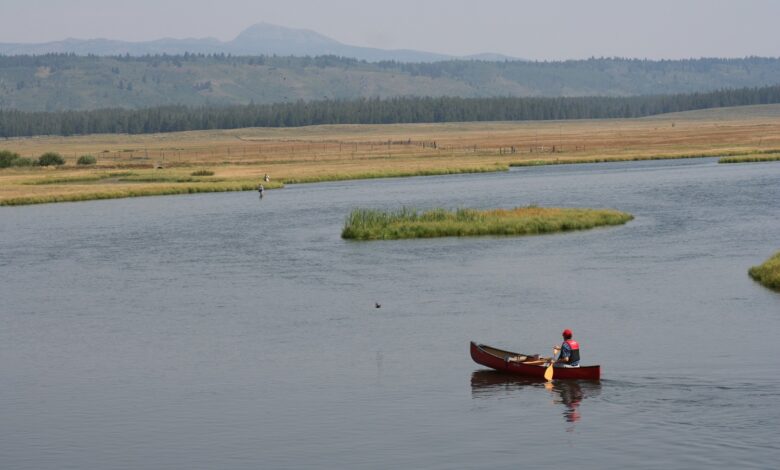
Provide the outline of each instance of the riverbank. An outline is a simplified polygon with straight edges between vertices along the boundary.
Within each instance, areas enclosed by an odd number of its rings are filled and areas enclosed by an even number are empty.
[[[505,171],[511,166],[522,166],[709,157],[741,157],[772,158],[780,154],[780,134],[769,130],[780,128],[780,106],[760,106],[675,114],[643,119],[390,125],[348,125],[274,129],[260,128],[147,135],[101,135],[0,140],[0,147],[30,161],[49,151],[61,154],[66,164],[58,167],[29,166],[0,169],[0,205],[10,205],[203,192],[252,190],[270,173],[272,181],[264,186],[270,190],[287,184],[340,180]],[[95,165],[77,165],[77,161],[85,156],[94,157]],[[193,175],[201,169],[215,174],[204,176]]]
[[[765,162],[780,161],[780,151],[776,152],[768,152],[764,154],[759,154],[747,155],[724,157],[719,159],[719,163],[729,164],[736,163],[744,163]]]
[[[633,215],[613,210],[600,209],[544,208],[531,206],[511,209],[476,210],[463,208],[452,211],[440,208],[426,211],[404,208],[394,211],[383,211],[368,209],[356,209],[351,212],[346,221],[341,238],[363,240],[425,238],[459,236],[510,235],[528,235],[588,229],[600,226],[623,224],[633,219]]]
[[[21,172],[4,180],[10,182],[5,188],[7,192],[0,199],[0,206],[7,206],[147,196],[256,190],[259,183],[267,190],[283,188],[285,184],[296,184],[343,180],[439,175],[507,171],[509,166],[498,164],[485,166],[467,165],[459,167],[440,167],[399,169],[391,168],[379,168],[372,170],[357,169],[331,173],[325,172],[315,174],[306,168],[290,172],[287,176],[269,181],[264,180],[264,167],[233,168],[229,167],[212,167],[213,176],[204,177],[190,176],[191,169],[182,168],[150,170],[142,169],[126,172],[50,170],[45,176]],[[7,190],[16,185],[15,193]]]
[[[771,289],[780,291],[780,252],[779,251],[761,265],[751,267],[748,272],[753,279],[765,286]]]

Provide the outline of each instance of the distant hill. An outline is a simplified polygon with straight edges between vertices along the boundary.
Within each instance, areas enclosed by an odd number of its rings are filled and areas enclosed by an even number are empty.
[[[63,54],[39,56],[0,56],[0,109],[36,111],[86,110],[111,107],[138,108],[178,104],[192,106],[285,103],[316,100],[440,96],[472,98],[489,97],[539,97],[622,96],[702,92],[727,88],[755,87],[780,84],[780,59],[764,58],[657,61],[621,59],[597,59],[557,62],[451,60],[432,63],[369,62],[332,56],[302,57],[195,55],[187,53],[182,55],[127,57],[76,56]]]
[[[72,39],[38,44],[0,43],[0,55],[38,55],[52,53],[71,53],[79,55],[88,55],[115,56],[128,54],[134,56],[161,54],[177,55],[186,53],[203,54],[211,54],[301,56],[310,56],[333,55],[370,61],[428,62],[455,59],[454,56],[411,50],[388,50],[347,45],[310,30],[289,28],[265,23],[260,23],[247,28],[231,41],[223,42],[213,38],[164,39],[142,42],[129,42],[104,39]],[[487,53],[474,56],[479,61],[483,57],[499,57],[499,55]],[[502,59],[515,59],[501,55]]]

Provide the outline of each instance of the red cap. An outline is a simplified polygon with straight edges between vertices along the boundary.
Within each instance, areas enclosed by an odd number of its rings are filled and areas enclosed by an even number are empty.
[[[572,331],[570,329],[566,329],[562,332],[562,336],[567,339],[572,337],[573,335]]]

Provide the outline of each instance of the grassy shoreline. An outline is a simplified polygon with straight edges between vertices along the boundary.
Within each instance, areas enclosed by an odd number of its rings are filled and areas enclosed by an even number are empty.
[[[382,211],[370,209],[354,209],[347,218],[342,234],[342,238],[360,240],[386,240],[462,236],[481,236],[488,235],[509,236],[530,235],[587,229],[603,226],[624,224],[634,218],[631,214],[609,209],[591,209],[545,208],[530,206],[511,209],[478,210],[463,208],[452,211],[440,208],[424,211],[404,207],[394,211]]]
[[[773,152],[763,155],[759,156],[753,155],[735,156],[731,157],[726,157],[719,159],[718,163],[727,164],[745,163],[764,162],[780,161],[780,152]]]
[[[204,192],[253,190],[269,173],[273,180],[264,186],[269,190],[288,184],[344,180],[507,171],[510,167],[711,157],[734,158],[740,161],[767,160],[780,156],[780,134],[767,131],[780,125],[780,105],[775,106],[677,114],[646,119],[502,122],[480,123],[388,125],[339,125],[276,129],[252,128],[223,131],[199,131],[152,135],[107,134],[66,137],[15,138],[0,141],[0,147],[31,162],[46,152],[58,152],[66,163],[58,168],[37,166],[0,168],[0,206]],[[94,164],[77,165],[83,155],[95,156]]]
[[[748,272],[751,278],[752,278],[766,287],[780,292],[780,252],[777,252],[761,265],[751,267]]]
[[[18,183],[23,186],[55,186],[59,189],[52,194],[28,195],[0,199],[0,206],[14,206],[50,203],[167,195],[256,190],[258,184],[262,183],[267,190],[283,188],[287,184],[297,184],[364,179],[442,175],[507,171],[508,165],[491,165],[482,167],[449,167],[436,169],[380,171],[340,174],[336,173],[284,178],[277,181],[263,182],[259,177],[255,179],[180,176],[168,174],[148,174],[128,173],[96,175],[65,177],[49,177],[26,180]]]
[[[225,177],[213,176],[200,177],[191,175],[194,167],[182,165],[164,170],[155,170],[147,168],[114,168],[112,172],[105,168],[82,169],[64,168],[51,170],[37,169],[38,173],[28,170],[15,182],[19,187],[50,186],[56,188],[51,194],[29,194],[13,197],[0,197],[0,206],[12,206],[122,198],[218,192],[246,191],[255,190],[261,179],[249,179],[240,171],[236,174]],[[736,163],[780,160],[780,149],[746,152],[715,152],[691,154],[675,154],[640,156],[619,156],[576,158],[562,158],[551,155],[544,158],[476,166],[449,166],[450,160],[435,163],[431,168],[385,169],[381,168],[350,172],[333,171],[315,174],[285,176],[279,181],[265,183],[265,189],[278,189],[287,184],[298,184],[365,179],[444,175],[497,172],[507,171],[511,167],[521,167],[551,165],[606,163],[636,161],[722,157],[719,163]],[[244,165],[250,174],[259,171],[251,171],[254,165]],[[219,173],[220,167],[211,167],[207,171]],[[61,174],[51,176],[51,172]]]
[[[667,154],[632,156],[595,157],[568,159],[552,159],[526,160],[519,162],[514,162],[510,163],[510,167],[518,167],[544,165],[579,164],[596,163],[603,163],[637,161],[665,160],[682,159],[709,158],[715,158],[720,157],[719,163],[737,163],[745,161],[769,161],[780,160],[780,149],[769,149],[765,150],[741,151],[727,151],[709,152],[690,154]],[[765,156],[755,156],[757,155],[767,155]]]
[[[215,192],[224,192],[256,190],[257,182],[245,182],[204,183],[197,185],[156,185],[152,186],[144,185],[125,185],[103,190],[97,190],[93,192],[84,192],[46,195],[42,196],[25,196],[7,199],[0,201],[0,206],[15,206],[62,202],[74,202],[94,200],[113,199],[136,197],[187,194]]]
[[[163,171],[133,168],[134,171],[122,171],[121,167],[107,173],[106,168],[91,169],[92,174],[82,175],[83,169],[64,168],[53,170],[39,170],[66,174],[60,176],[44,175],[40,176],[27,170],[27,174],[15,182],[18,186],[50,186],[60,188],[49,194],[28,194],[12,197],[0,197],[0,206],[11,206],[149,196],[254,190],[261,179],[248,179],[244,174],[227,177],[201,177],[191,176],[191,170],[195,167],[182,166]],[[288,184],[298,184],[365,179],[481,173],[506,171],[511,167],[600,163],[722,157],[719,163],[763,162],[780,160],[780,150],[749,152],[716,152],[693,154],[638,156],[619,156],[572,158],[562,158],[551,156],[543,158],[475,166],[449,166],[452,161],[443,161],[444,166],[438,166],[422,169],[367,169],[355,172],[345,172],[331,171],[315,174],[284,176],[280,181],[265,185],[266,189],[276,189]],[[68,171],[78,172],[76,176],[67,176]],[[219,172],[219,167],[207,170]],[[148,183],[142,187],[137,183]],[[258,171],[246,171],[251,174]]]

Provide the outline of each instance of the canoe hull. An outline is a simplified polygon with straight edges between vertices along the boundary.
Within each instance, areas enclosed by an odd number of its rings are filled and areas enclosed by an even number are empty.
[[[531,365],[520,362],[510,362],[506,360],[507,357],[518,356],[522,356],[522,354],[502,350],[485,345],[471,342],[470,347],[471,358],[477,363],[496,370],[522,376],[540,378],[544,378],[544,373],[547,367],[543,365]],[[600,365],[594,365],[592,366],[583,366],[576,368],[572,368],[554,367],[553,379],[600,380]]]

